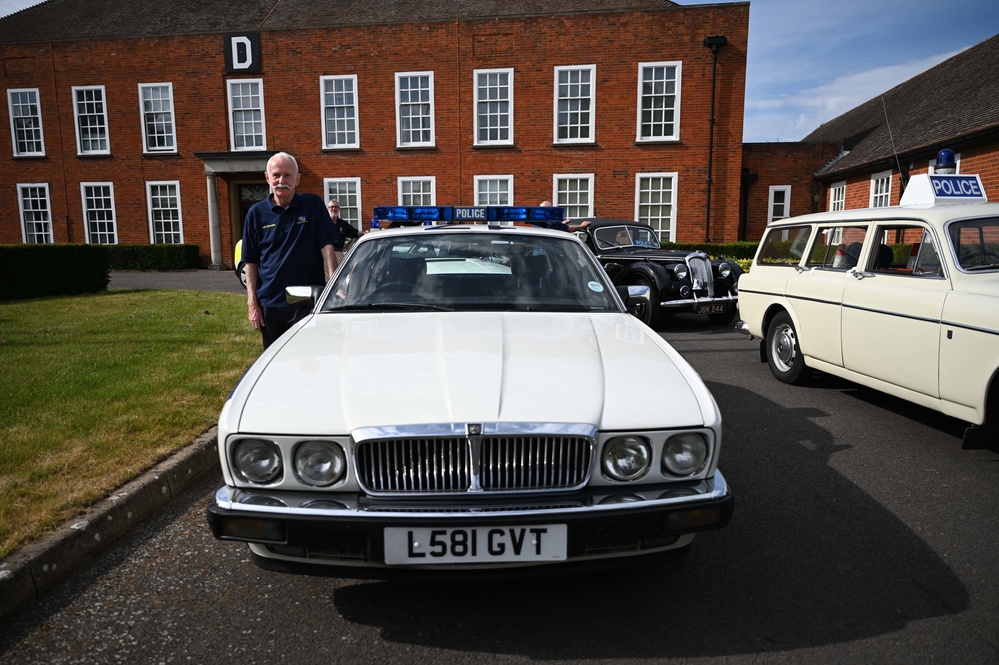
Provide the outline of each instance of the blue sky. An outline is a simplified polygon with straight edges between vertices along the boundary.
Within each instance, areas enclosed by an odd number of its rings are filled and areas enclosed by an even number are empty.
[[[798,141],[821,124],[999,32],[999,0],[751,0],[747,70],[744,138],[745,142]],[[0,16],[37,4],[39,0],[0,0]],[[691,0],[677,0],[684,5],[709,4]]]
[[[750,5],[750,25],[747,67],[744,142],[796,141],[829,120],[999,32],[999,0],[753,0]],[[959,110],[959,100],[951,102]]]

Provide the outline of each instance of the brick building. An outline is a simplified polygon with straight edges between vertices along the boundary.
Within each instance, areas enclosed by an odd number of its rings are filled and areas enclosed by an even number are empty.
[[[932,170],[939,149],[949,148],[957,152],[959,173],[978,174],[991,201],[999,199],[999,87],[999,34],[966,50],[818,127],[799,143],[744,144],[744,183],[742,216],[746,223],[745,239],[759,240],[767,220],[811,212],[897,205],[910,176]]]
[[[7,131],[0,131],[0,158],[7,161],[0,187],[0,243],[45,242],[196,243],[205,265],[228,265],[247,207],[268,193],[262,174],[268,156],[281,149],[297,156],[302,174],[301,189],[339,198],[348,221],[364,226],[373,206],[395,203],[476,205],[554,201],[572,216],[626,217],[648,221],[672,241],[737,240],[749,2],[686,6],[661,0],[609,0],[477,2],[270,0],[164,0],[158,4],[119,0],[50,0],[0,20],[0,51]]]

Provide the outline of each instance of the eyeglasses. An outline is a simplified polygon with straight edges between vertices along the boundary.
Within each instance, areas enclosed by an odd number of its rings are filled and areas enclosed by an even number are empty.
[[[339,209],[339,206],[333,205],[332,206],[328,206],[328,209],[332,210],[337,209]]]

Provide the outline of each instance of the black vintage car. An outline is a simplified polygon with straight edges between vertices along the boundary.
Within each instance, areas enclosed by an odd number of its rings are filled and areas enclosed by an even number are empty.
[[[737,283],[742,270],[735,262],[710,258],[704,252],[670,251],[662,249],[658,235],[650,226],[639,222],[605,218],[572,219],[571,224],[603,265],[606,271],[616,285],[645,285],[651,288],[651,306],[642,318],[651,328],[662,324],[666,316],[681,312],[706,314],[711,322],[721,325],[731,323],[737,315]]]

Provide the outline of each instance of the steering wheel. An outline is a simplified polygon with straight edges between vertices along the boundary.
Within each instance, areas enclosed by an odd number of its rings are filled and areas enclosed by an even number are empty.
[[[998,262],[999,262],[999,255],[987,250],[981,249],[976,252],[970,254],[962,258],[961,264],[966,266],[970,264],[976,264],[976,259],[978,264],[983,265],[987,263],[987,259],[991,258]]]
[[[375,290],[371,292],[370,296],[373,297],[390,293],[407,293],[412,291],[413,285],[405,282],[397,281],[391,281],[380,285]]]

